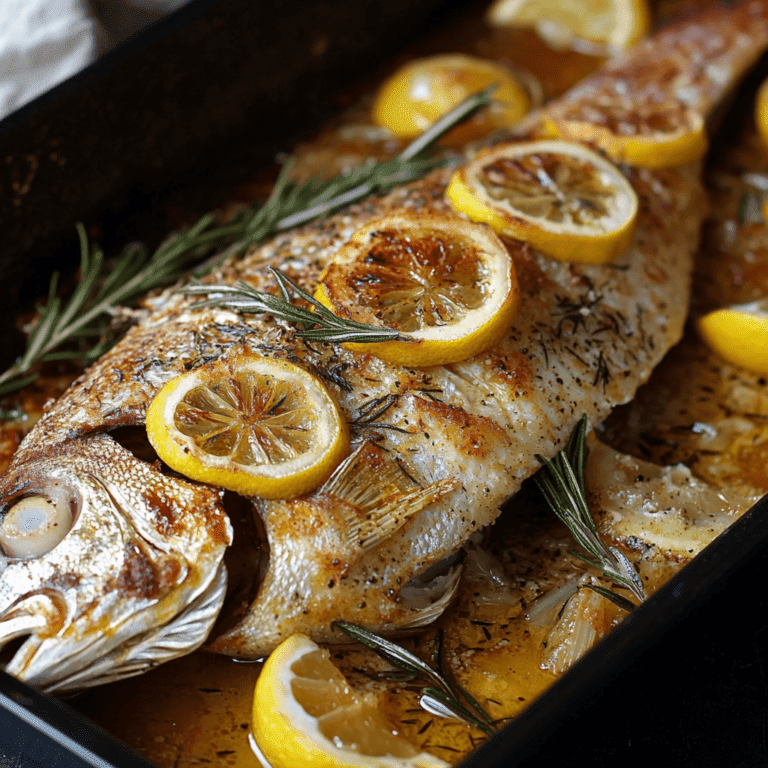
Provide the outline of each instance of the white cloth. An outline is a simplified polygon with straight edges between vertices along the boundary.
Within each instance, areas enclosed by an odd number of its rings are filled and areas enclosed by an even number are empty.
[[[0,0],[0,118],[11,112],[73,74],[92,61],[96,52],[96,22],[90,17],[85,0]]]
[[[99,0],[92,5],[101,12],[103,25],[92,15],[89,0],[0,0],[0,119],[74,74],[94,60],[98,55],[161,16],[185,4],[189,0]]]

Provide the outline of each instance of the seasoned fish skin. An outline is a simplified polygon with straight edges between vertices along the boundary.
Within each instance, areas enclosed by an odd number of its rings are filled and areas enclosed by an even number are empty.
[[[0,486],[6,506],[35,481],[43,494],[47,477],[75,484],[75,470],[62,457],[83,454],[78,471],[101,482],[105,468],[92,457],[97,450],[119,458],[130,495],[145,500],[147,476],[180,501],[194,484],[161,473],[123,449],[107,433],[116,427],[142,424],[151,398],[172,378],[210,360],[250,352],[289,359],[321,377],[339,401],[357,446],[367,439],[383,453],[365,458],[369,467],[393,461],[409,481],[397,490],[404,496],[420,487],[435,497],[427,507],[409,501],[399,512],[397,525],[362,547],[349,532],[360,521],[327,505],[323,489],[296,503],[256,501],[270,547],[269,566],[258,593],[238,624],[212,642],[213,649],[236,656],[260,657],[293,631],[304,630],[318,640],[333,639],[332,619],[348,619],[379,629],[418,625],[434,617],[446,604],[442,598],[424,609],[398,599],[401,587],[418,574],[458,550],[474,532],[494,521],[499,507],[539,465],[536,455],[554,456],[584,412],[593,424],[630,398],[681,333],[687,309],[691,266],[706,205],[698,164],[660,170],[624,168],[641,201],[634,243],[613,264],[594,266],[555,262],[516,242],[505,240],[518,271],[523,295],[518,317],[504,342],[462,363],[416,370],[390,366],[376,358],[330,345],[310,345],[297,339],[290,327],[268,316],[240,316],[224,310],[192,308],[193,301],[170,289],[147,301],[147,317],[73,385],[24,440]],[[608,92],[632,102],[664,96],[708,111],[768,43],[768,3],[752,0],[666,30],[565,97],[566,103],[598,108]],[[451,171],[443,168],[420,181],[349,208],[325,220],[279,236],[215,270],[207,282],[231,284],[242,278],[258,289],[277,291],[267,266],[276,266],[311,293],[325,265],[358,227],[389,212],[456,216],[442,197]],[[229,536],[204,521],[225,519],[218,492],[198,485],[201,496],[186,513],[198,517],[209,548],[218,551]],[[25,596],[17,574],[23,572],[31,591],[37,559],[9,562],[0,575],[0,590],[16,600]],[[173,590],[156,598],[167,617],[185,609]],[[13,672],[22,679],[33,677],[24,665],[24,645],[12,662]],[[527,121],[520,136],[536,135],[540,114]],[[213,556],[203,565],[211,580],[222,568]],[[45,670],[34,673],[35,684],[47,686]],[[86,581],[94,576],[80,563]],[[445,595],[456,580],[446,580]],[[654,68],[647,63],[652,47]]]

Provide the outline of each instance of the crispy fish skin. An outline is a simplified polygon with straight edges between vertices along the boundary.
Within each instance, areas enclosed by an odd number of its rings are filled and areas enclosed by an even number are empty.
[[[594,424],[630,398],[682,332],[688,301],[691,266],[706,205],[698,162],[684,167],[659,170],[623,168],[641,200],[634,243],[612,264],[598,266],[561,263],[547,259],[521,243],[506,241],[521,280],[522,302],[516,321],[504,342],[463,363],[420,369],[399,368],[332,345],[310,345],[296,338],[292,328],[268,316],[239,316],[226,310],[196,308],[173,288],[147,301],[148,316],[92,368],[49,410],[22,444],[0,486],[6,508],[29,488],[45,495],[47,478],[73,483],[77,472],[103,484],[105,468],[93,458],[95,449],[120,458],[126,496],[140,500],[126,507],[146,507],[146,478],[151,476],[180,501],[194,484],[166,475],[132,455],[109,436],[111,428],[142,424],[151,399],[169,379],[214,359],[249,352],[291,360],[322,378],[339,402],[359,450],[322,489],[295,502],[253,502],[264,524],[270,552],[268,568],[253,604],[240,607],[241,621],[211,643],[214,650],[242,657],[261,657],[291,632],[302,630],[319,640],[334,639],[333,619],[353,620],[379,630],[418,625],[438,615],[457,580],[450,575],[427,607],[400,599],[401,588],[412,578],[460,549],[471,535],[494,520],[500,506],[539,465],[536,455],[554,456],[584,412]],[[663,96],[709,111],[768,43],[768,3],[754,0],[669,29],[585,83],[565,99],[597,107],[610,89],[632,103]],[[391,213],[456,216],[442,196],[451,171],[445,168],[382,198],[370,199],[318,223],[279,236],[236,260],[229,260],[207,279],[213,284],[245,280],[258,289],[277,291],[267,266],[276,266],[311,293],[325,265],[360,225]],[[0,592],[20,601],[36,590],[57,588],[34,573],[34,560],[10,561],[0,575]],[[185,513],[206,529],[209,549],[217,550],[228,537],[207,521],[224,519],[218,492],[198,485],[201,496]],[[376,522],[375,506],[384,499],[361,500],[356,475],[389,477],[395,504],[393,520]],[[154,596],[167,617],[186,608],[172,590]],[[23,646],[12,663],[15,675],[28,678]],[[647,67],[650,50],[663,75],[659,83]],[[80,562],[80,586],[96,577]],[[536,135],[538,116],[526,122],[524,136]],[[209,574],[222,572],[213,556],[205,566]],[[81,455],[77,471],[61,457]],[[100,630],[83,627],[77,644]],[[46,686],[45,671],[35,673],[35,683]],[[364,537],[359,532],[371,519],[375,521]],[[88,686],[87,674],[77,684]]]

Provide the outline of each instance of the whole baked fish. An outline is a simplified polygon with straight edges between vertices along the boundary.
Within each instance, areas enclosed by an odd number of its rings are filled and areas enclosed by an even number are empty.
[[[515,241],[506,241],[522,287],[521,309],[503,342],[463,363],[419,369],[397,367],[335,345],[309,345],[297,337],[293,328],[269,316],[241,316],[225,309],[197,308],[174,288],[147,300],[148,316],[69,389],[27,436],[0,485],[4,515],[0,530],[7,552],[0,575],[0,642],[26,637],[6,667],[9,672],[47,691],[65,692],[133,674],[199,646],[209,634],[224,602],[226,573],[221,561],[232,536],[223,491],[181,478],[153,458],[141,428],[151,399],[169,379],[211,361],[250,354],[289,359],[322,378],[340,405],[353,437],[354,452],[319,490],[293,501],[249,501],[263,529],[262,558],[253,557],[251,595],[237,594],[210,647],[229,655],[258,658],[295,630],[320,640],[335,639],[331,621],[344,618],[379,630],[415,626],[433,620],[447,605],[459,575],[449,567],[434,570],[498,514],[499,507],[540,466],[536,455],[552,456],[561,448],[582,413],[595,423],[632,396],[681,333],[687,307],[691,266],[705,206],[698,162],[661,170],[623,167],[640,200],[637,231],[631,246],[611,264],[599,266],[556,262]],[[660,100],[708,112],[768,43],[768,3],[755,0],[667,29],[551,106],[599,116],[608,99],[623,101],[626,127],[649,101]],[[311,293],[328,261],[361,225],[389,216],[457,216],[443,198],[451,169],[442,169],[415,183],[279,237],[222,266],[208,278],[211,284],[232,284],[241,278],[257,289],[276,292],[271,265]],[[521,137],[536,135],[541,114],[527,121]]]

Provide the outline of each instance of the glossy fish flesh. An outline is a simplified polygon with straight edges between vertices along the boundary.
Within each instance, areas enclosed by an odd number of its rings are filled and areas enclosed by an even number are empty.
[[[475,533],[496,519],[500,507],[540,465],[536,455],[554,456],[584,412],[594,425],[631,398],[681,333],[687,309],[691,267],[706,206],[698,163],[658,170],[622,167],[641,203],[633,244],[612,264],[595,266],[556,262],[515,241],[505,241],[515,263],[523,294],[518,315],[504,342],[462,363],[419,369],[401,368],[334,345],[308,344],[271,316],[241,316],[225,309],[197,308],[174,288],[146,300],[146,316],[46,413],[22,444],[0,484],[4,527],[18,535],[19,549],[3,559],[0,575],[0,642],[26,637],[6,669],[43,690],[66,692],[130,675],[199,646],[208,636],[211,649],[239,657],[259,658],[292,632],[303,631],[320,641],[337,639],[330,622],[341,618],[381,630],[418,626],[433,620],[448,604],[460,573],[448,560]],[[264,535],[262,558],[253,557],[251,596],[234,595],[223,624],[210,633],[224,603],[226,575],[222,557],[233,536],[221,490],[183,479],[154,460],[141,434],[147,406],[169,379],[214,359],[235,358],[244,352],[291,360],[321,378],[339,402],[353,438],[354,453],[318,491],[293,501],[248,501]],[[753,0],[666,29],[581,85],[564,100],[585,115],[618,96],[627,106],[626,121],[647,102],[664,98],[708,113],[768,44],[768,2]],[[207,280],[215,285],[243,279],[259,290],[277,291],[269,266],[273,265],[311,293],[326,263],[362,224],[392,214],[457,216],[443,198],[451,169],[440,169],[421,180],[274,239],[222,264]],[[542,114],[527,119],[518,136],[536,136]]]

